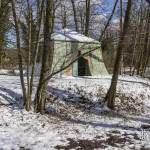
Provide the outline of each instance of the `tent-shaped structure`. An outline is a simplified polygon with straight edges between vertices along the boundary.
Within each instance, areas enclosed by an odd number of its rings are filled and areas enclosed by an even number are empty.
[[[74,31],[67,29],[63,29],[63,30],[53,33],[51,38],[52,38],[54,46],[53,69],[52,67],[53,72],[62,68],[71,62],[77,56],[93,49],[97,49],[96,50],[82,57],[71,65],[71,66],[61,72],[61,74],[71,76],[84,76],[101,75],[108,74],[105,65],[103,61],[102,54],[99,42],[91,38],[85,36]]]

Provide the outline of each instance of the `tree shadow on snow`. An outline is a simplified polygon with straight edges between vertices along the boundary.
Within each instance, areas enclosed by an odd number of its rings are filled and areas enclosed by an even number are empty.
[[[102,108],[101,107],[102,103],[103,105],[103,100],[100,100],[96,102],[94,102],[88,98],[86,96],[74,93],[68,90],[64,90],[56,88],[49,86],[48,87],[49,96],[52,95],[53,97],[52,99],[54,99],[65,102],[66,106],[67,104],[69,108],[70,104],[71,105],[75,107],[77,109],[81,110],[82,112],[89,113],[97,114],[99,112],[95,111],[91,111],[96,107]],[[49,98],[50,100],[51,101],[51,97]]]
[[[2,105],[12,107],[12,109],[19,108],[17,109],[22,109],[23,107],[23,102],[22,95],[17,93],[12,90],[9,89],[5,87],[1,87],[0,85],[0,106]]]
[[[56,101],[64,101],[68,108],[71,105],[78,109],[79,109],[83,112],[88,113],[92,113],[96,115],[103,116],[107,116],[107,113],[99,112],[100,113],[94,112],[88,112],[90,111],[86,108],[85,110],[84,108],[79,106],[81,101],[79,100],[81,100],[79,96],[66,90],[58,89],[59,88],[54,88],[49,86],[48,89],[48,90],[52,95],[56,97]],[[123,124],[112,123],[108,124],[109,123],[105,123],[99,122],[101,123],[91,121],[87,121],[79,119],[75,119],[71,117],[65,116],[59,112],[57,110],[56,112],[54,107],[54,113],[53,115],[66,121],[68,121],[72,123],[87,125],[90,125],[94,127],[99,127],[110,128],[126,130],[135,131],[141,131],[141,128],[139,127],[131,127],[127,125]],[[149,123],[150,125],[150,118],[146,118],[141,116],[128,116],[126,117],[114,111],[110,112],[108,117],[117,118],[121,118],[127,121],[131,121],[130,120],[137,122],[145,123]],[[87,104],[85,99],[85,105],[92,105],[92,102],[87,102]],[[52,114],[51,113],[51,111],[48,111],[52,109],[51,106],[47,109],[48,113]],[[98,104],[93,104],[96,105]],[[124,117],[126,118],[123,118]]]
[[[149,83],[145,83],[141,81],[135,81],[133,80],[132,82],[132,80],[118,79],[118,82],[133,83],[136,84],[140,84],[147,87],[150,87],[150,84]],[[86,80],[90,79],[89,80],[93,79],[106,80],[110,80],[111,82],[111,78],[107,77],[100,77],[102,78],[94,77],[90,78],[92,77],[77,77],[83,79],[88,79]]]
[[[52,114],[50,112],[50,115],[54,116],[64,121],[67,121],[68,123],[75,124],[88,125],[93,127],[93,128],[97,127],[112,129],[117,129],[129,131],[142,131],[142,129],[137,127],[134,127],[122,124],[114,123],[107,123],[101,122],[87,121],[79,119],[76,119],[71,117],[65,116],[66,117],[62,116],[62,114],[56,111],[56,112]],[[49,113],[48,111],[47,113]]]

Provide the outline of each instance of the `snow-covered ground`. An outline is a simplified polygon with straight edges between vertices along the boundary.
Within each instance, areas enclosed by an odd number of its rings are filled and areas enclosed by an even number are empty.
[[[106,111],[107,109],[103,108],[102,103],[110,83],[111,77],[107,76],[88,77],[80,78],[70,77],[54,78],[49,82],[48,91],[47,106],[46,104],[47,112],[45,115],[36,114],[32,112],[26,112],[22,107],[22,100],[20,83],[18,76],[14,76],[0,75],[0,149],[16,149],[14,150],[21,149],[49,150],[58,149],[83,149],[87,150],[100,149],[110,149],[108,150],[117,149],[138,149],[136,150],[145,149],[150,149],[150,81],[147,79],[143,79],[138,77],[120,76],[117,90],[116,107],[116,111]]]

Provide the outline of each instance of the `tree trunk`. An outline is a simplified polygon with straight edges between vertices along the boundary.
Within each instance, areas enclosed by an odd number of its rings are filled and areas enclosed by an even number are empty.
[[[90,0],[86,0],[86,16],[85,29],[85,34],[84,32],[85,36],[87,36],[89,35],[89,31],[90,17]]]
[[[16,12],[15,4],[16,4],[15,0],[11,0],[12,8],[13,16],[15,24],[16,34],[17,47],[18,53],[18,61],[19,65],[20,77],[22,90],[23,94],[23,99],[25,103],[27,98],[26,97],[26,89],[24,81],[23,70],[23,64],[21,51],[21,47],[20,38],[21,40],[20,36],[19,23]]]
[[[122,0],[120,0],[120,36],[122,34],[123,30],[123,4]],[[120,74],[123,74],[124,60],[124,54],[122,54],[121,65]]]
[[[150,6],[149,4],[148,15],[147,23],[146,27],[147,25],[146,29],[146,33],[144,43],[144,50],[142,56],[141,73],[140,71],[140,75],[143,76],[145,75],[143,74],[146,72],[144,72],[147,61],[147,57],[149,52],[148,51],[149,42],[150,28]]]
[[[123,31],[120,38],[118,45],[116,57],[113,73],[113,76],[111,81],[111,85],[105,98],[106,102],[107,100],[107,105],[110,109],[114,109],[115,100],[116,94],[116,89],[118,78],[119,73],[120,69],[120,65],[123,51],[123,46],[125,37],[127,33],[129,24],[130,16],[132,4],[132,0],[128,0],[128,2],[126,12],[125,18],[124,22]]]
[[[31,25],[32,15],[32,8],[31,8],[29,0],[27,0],[28,12],[28,46],[27,61],[27,101],[25,103],[25,107],[27,111],[29,111],[31,107],[31,94],[30,90],[31,92],[30,85],[30,77],[29,70],[31,58],[31,43],[32,45],[31,40],[31,33],[32,35],[31,31],[32,23]]]
[[[51,0],[46,0],[46,14],[44,28],[44,43],[43,48],[42,61],[42,65],[40,77],[39,84],[38,86],[36,95],[35,100],[35,111],[37,112],[44,113],[45,109],[46,91],[47,86],[48,82],[44,82],[44,80],[47,76],[48,77],[49,72],[51,71],[53,58],[53,49],[51,45],[52,43],[51,39],[51,35],[53,31],[53,8],[53,1]],[[52,59],[49,59],[50,58]]]
[[[65,6],[62,6],[61,10],[62,8],[62,15],[63,13],[62,20],[62,27],[63,29],[67,27],[67,14]]]
[[[143,37],[141,33],[143,32],[144,25],[144,21],[145,15],[142,7],[141,6],[141,10],[140,14],[141,12],[140,19],[140,24],[138,28],[139,28],[139,32],[138,45],[139,45],[137,49],[138,49],[138,54],[136,60],[136,62],[133,72],[133,75],[136,69],[136,74],[139,75],[140,71],[141,60],[142,56],[142,49],[143,51],[142,47]]]
[[[133,50],[131,58],[130,71],[130,75],[133,76],[135,72],[135,67],[136,63],[135,58],[136,60],[136,49],[138,42],[138,36],[140,29],[139,31],[140,19],[140,10],[138,13],[136,27],[134,33],[134,37]]]
[[[33,83],[35,72],[35,68],[37,60],[39,49],[39,44],[40,36],[41,26],[43,13],[44,5],[44,0],[42,0],[41,5],[41,7],[38,6],[39,11],[38,9],[37,13],[37,17],[38,15],[37,20],[37,31],[38,29],[36,39],[35,50],[35,54],[33,58],[32,65],[31,77],[30,82],[30,93],[32,96],[33,87]],[[38,4],[39,6],[39,3]]]
[[[77,33],[79,31],[78,28],[77,15],[76,11],[75,4],[74,0],[71,0],[73,10],[74,18],[75,26]]]

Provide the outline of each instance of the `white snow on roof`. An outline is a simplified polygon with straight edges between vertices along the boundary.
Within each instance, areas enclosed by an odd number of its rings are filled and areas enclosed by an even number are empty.
[[[66,28],[62,30],[54,33],[52,35],[52,39],[56,40],[57,41],[72,41],[79,42],[94,43],[99,43],[99,41],[97,41],[89,37],[83,35],[75,31],[73,31],[69,29],[66,29]]]

